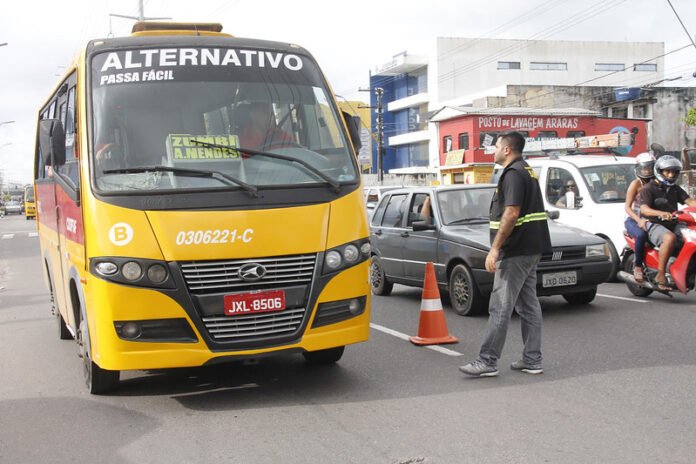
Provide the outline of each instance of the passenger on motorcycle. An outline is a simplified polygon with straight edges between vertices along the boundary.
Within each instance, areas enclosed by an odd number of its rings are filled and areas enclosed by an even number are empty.
[[[654,170],[655,179],[644,185],[639,192],[638,199],[641,215],[645,217],[656,218],[650,222],[647,230],[650,242],[659,248],[658,271],[655,280],[658,285],[659,290],[664,291],[669,290],[665,274],[666,265],[674,249],[677,234],[681,235],[682,224],[669,222],[672,218],[672,213],[677,210],[679,204],[685,204],[689,206],[696,206],[696,200],[689,197],[686,191],[676,184],[682,166],[680,160],[668,155],[660,157],[655,163]],[[662,220],[667,222],[659,223],[653,222]]]
[[[635,260],[633,273],[636,282],[643,283],[644,279],[643,270],[645,247],[648,237],[647,230],[648,220],[640,216],[640,206],[636,199],[638,193],[640,189],[654,178],[654,173],[655,157],[650,153],[646,152],[639,154],[636,158],[636,163],[635,171],[637,178],[630,183],[626,194],[625,209],[627,216],[625,220],[625,228],[629,235],[634,238],[635,246]]]

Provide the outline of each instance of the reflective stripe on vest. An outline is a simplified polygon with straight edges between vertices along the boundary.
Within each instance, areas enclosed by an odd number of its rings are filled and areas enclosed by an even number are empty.
[[[517,227],[529,222],[536,221],[546,220],[547,216],[546,212],[539,212],[535,213],[531,213],[517,219],[515,225]],[[490,229],[496,230],[500,228],[500,221],[490,221]]]

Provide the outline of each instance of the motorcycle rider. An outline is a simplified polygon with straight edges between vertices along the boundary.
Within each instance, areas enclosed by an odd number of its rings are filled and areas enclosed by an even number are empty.
[[[645,184],[641,189],[638,196],[638,201],[641,215],[645,217],[653,217],[659,220],[668,221],[672,218],[672,213],[677,210],[679,204],[685,204],[689,206],[696,206],[696,199],[690,198],[686,191],[676,184],[682,168],[681,162],[675,157],[668,155],[664,155],[655,162],[654,171],[655,179]],[[666,291],[670,289],[667,283],[665,270],[667,262],[672,253],[676,240],[676,234],[681,235],[682,224],[665,222],[661,223],[651,222],[647,229],[650,242],[659,248],[658,271],[655,280],[660,291]]]
[[[637,155],[636,160],[635,172],[637,178],[631,182],[627,190],[625,204],[625,209],[627,216],[624,224],[626,230],[630,236],[634,238],[635,248],[634,277],[637,283],[642,283],[644,279],[643,270],[643,266],[645,251],[645,247],[648,237],[647,230],[648,220],[640,216],[640,206],[636,199],[638,193],[640,189],[654,178],[654,172],[655,158],[652,153],[646,152]]]

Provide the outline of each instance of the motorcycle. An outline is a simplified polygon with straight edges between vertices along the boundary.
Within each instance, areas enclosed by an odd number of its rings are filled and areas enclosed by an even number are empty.
[[[690,290],[694,290],[696,277],[696,207],[691,206],[673,213],[671,221],[681,222],[687,226],[682,232],[682,236],[678,237],[674,252],[667,264],[667,286],[671,288],[668,292],[659,289],[655,279],[657,273],[659,254],[652,244],[646,243],[644,266],[644,282],[638,283],[635,279],[633,273],[635,258],[635,245],[633,237],[624,232],[624,236],[627,244],[622,253],[622,271],[618,272],[617,277],[626,283],[630,292],[634,295],[642,297],[650,295],[654,290],[672,297],[670,290],[677,290],[685,294]]]

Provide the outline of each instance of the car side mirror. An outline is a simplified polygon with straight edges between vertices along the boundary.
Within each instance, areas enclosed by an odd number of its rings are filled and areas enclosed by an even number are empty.
[[[560,211],[556,210],[547,210],[546,212],[549,219],[555,220],[559,218],[560,216]]]
[[[65,135],[61,121],[57,119],[44,119],[39,122],[39,146],[44,163],[44,165],[49,166],[53,165],[58,166],[64,165],[66,157],[65,148]]]
[[[412,223],[412,227],[414,231],[436,230],[436,226],[433,224],[429,223],[426,221],[415,221]]]
[[[342,112],[344,118],[348,129],[350,138],[356,153],[359,151],[362,146],[360,135],[360,129],[361,121],[359,116],[354,116],[346,112]]]

